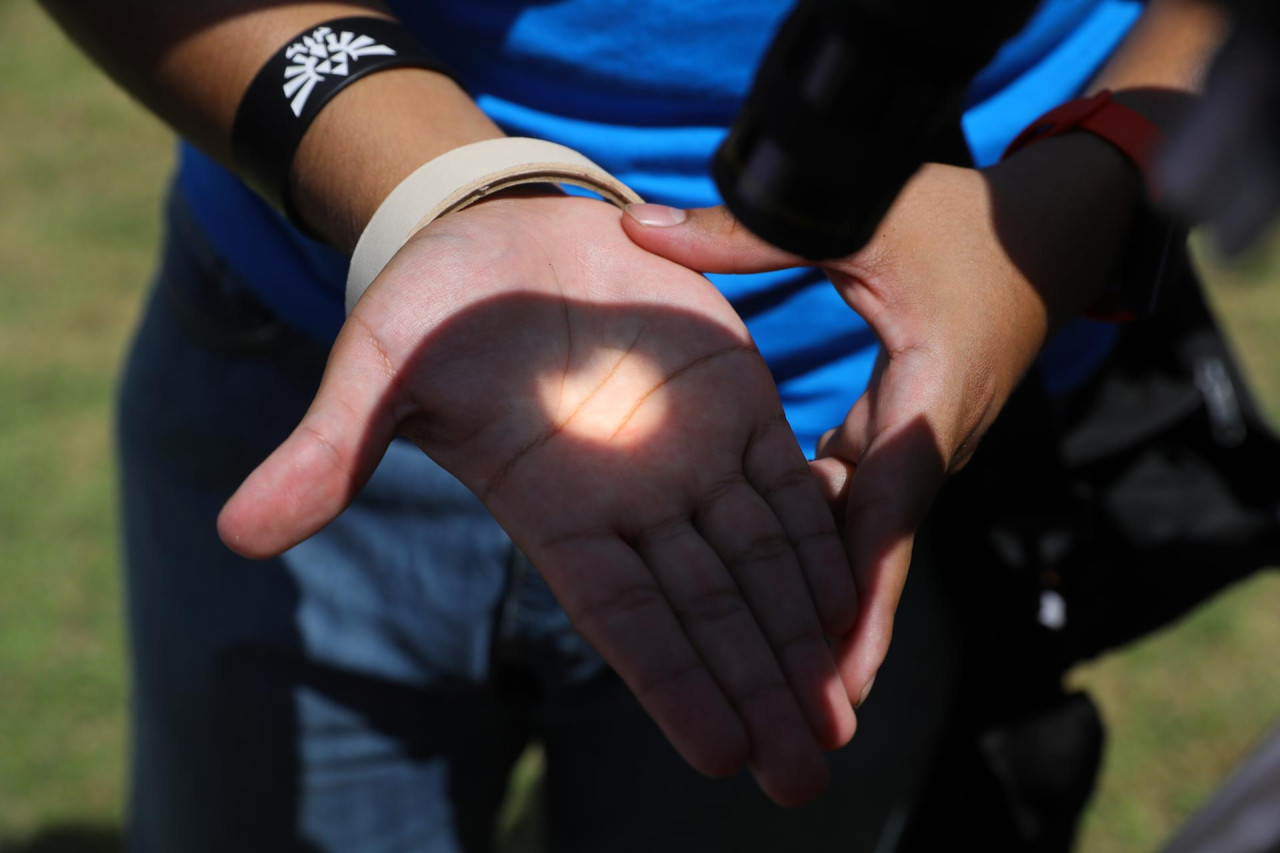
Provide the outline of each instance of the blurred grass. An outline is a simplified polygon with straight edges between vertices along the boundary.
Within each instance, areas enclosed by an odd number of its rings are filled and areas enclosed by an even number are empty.
[[[97,851],[113,849],[122,818],[126,695],[110,437],[111,399],[118,364],[152,264],[162,184],[173,158],[170,134],[110,85],[27,1],[0,1],[0,277],[0,851]],[[1173,629],[1084,668],[1075,677],[1101,700],[1112,739],[1100,792],[1086,822],[1082,851],[1152,850],[1221,781],[1233,763],[1280,718],[1280,578],[1269,575],[1232,590]],[[1274,419],[1280,412],[1280,243],[1236,269],[1211,268],[1215,302],[1236,334],[1246,366]],[[541,759],[533,752],[520,765],[503,821],[507,836],[526,840]]]
[[[1088,689],[1100,703],[1110,734],[1103,775],[1083,830],[1080,849],[1092,853],[1151,850],[1187,817],[1229,774],[1232,768],[1280,719],[1280,575],[1273,571],[1232,588],[1173,627],[1074,672],[1075,683]],[[1215,309],[1232,336],[1237,354],[1272,424],[1280,423],[1280,239],[1274,239],[1230,267],[1217,260],[1206,239],[1192,242]]]
[[[118,831],[122,806],[125,684],[110,445],[111,399],[116,367],[145,282],[157,233],[157,193],[172,157],[170,136],[103,79],[29,2],[0,1],[0,215],[0,547],[0,848],[107,850]]]

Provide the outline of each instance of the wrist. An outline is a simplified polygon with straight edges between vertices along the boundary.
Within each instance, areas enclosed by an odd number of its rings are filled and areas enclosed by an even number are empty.
[[[992,211],[997,235],[1008,257],[1043,300],[1051,331],[1095,302],[1117,274],[1128,238],[1144,202],[1145,189],[1140,175],[1127,158],[1108,142],[1081,131],[1053,138],[1024,148],[1002,162],[984,170],[992,194]]]
[[[504,136],[454,81],[441,74],[421,69],[402,69],[376,74],[337,94],[316,119],[300,144],[290,174],[291,199],[295,209],[305,222],[339,249],[351,251],[378,207],[402,180],[423,164],[448,151],[478,141]]]
[[[542,186],[549,182],[574,185],[588,189],[620,207],[641,201],[634,191],[580,153],[557,143],[529,138],[505,137],[478,141],[452,149],[420,166],[396,185],[377,208],[356,243],[349,266],[345,305],[350,313],[367,288],[405,244],[420,231],[442,216],[468,207],[497,192],[524,185]]]
[[[1080,248],[1076,259],[1063,265],[1058,278],[1076,276],[1075,286],[1057,284],[1050,270],[1037,270],[1052,317],[1059,322],[1074,313],[1080,297],[1092,297],[1082,304],[1090,316],[1106,319],[1129,319],[1151,312],[1160,291],[1180,275],[1186,231],[1156,212],[1153,201],[1158,191],[1151,179],[1154,161],[1169,128],[1175,127],[1194,97],[1185,91],[1146,88],[1114,93],[1107,91],[1070,101],[1042,116],[1014,140],[995,174],[1015,174],[1014,180],[1053,184],[1052,177],[1068,179],[1052,187],[1068,217],[1066,243]],[[1113,230],[1109,238],[1098,226]]]
[[[1135,87],[1114,90],[1111,95],[1114,100],[1137,112],[1158,127],[1166,138],[1176,132],[1198,99],[1198,95],[1192,92],[1178,89],[1150,87]]]

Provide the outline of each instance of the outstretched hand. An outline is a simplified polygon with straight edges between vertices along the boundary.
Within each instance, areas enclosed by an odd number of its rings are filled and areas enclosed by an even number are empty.
[[[869,245],[855,255],[820,263],[846,302],[869,323],[883,346],[869,385],[842,423],[823,437],[814,466],[844,521],[844,536],[859,595],[860,609],[855,630],[836,646],[837,663],[851,696],[864,700],[889,647],[894,616],[909,566],[915,534],[945,476],[963,465],[1044,343],[1052,314],[1072,314],[1096,292],[1115,258],[1136,195],[1099,196],[1090,182],[1071,183],[1075,140],[1063,147],[1037,146],[996,174],[938,165],[927,165],[906,187]],[[686,211],[636,204],[624,219],[624,228],[637,245],[699,272],[750,273],[811,264],[755,238],[723,207]],[[1084,149],[1081,164],[1095,170],[1092,158],[1111,154]],[[1118,165],[1101,159],[1095,177]],[[1100,198],[1110,208],[1093,212]]]
[[[820,750],[839,747],[853,735],[854,714],[825,638],[848,635],[858,614],[856,587],[830,512],[783,415],[769,372],[733,309],[703,277],[635,246],[622,231],[618,211],[600,202],[559,196],[512,196],[493,199],[440,220],[413,237],[362,297],[337,339],[316,400],[292,436],[247,479],[219,516],[219,531],[230,548],[250,557],[274,556],[320,529],[354,499],[395,435],[405,435],[475,492],[544,576],[575,624],[622,677],[685,758],[704,773],[722,776],[748,762],[765,792],[782,804],[804,802],[823,788],[827,772]]]

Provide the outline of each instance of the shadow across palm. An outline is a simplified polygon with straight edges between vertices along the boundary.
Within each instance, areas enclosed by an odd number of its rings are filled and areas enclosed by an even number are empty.
[[[825,640],[849,631],[858,608],[852,578],[830,513],[784,418],[770,374],[734,311],[704,278],[635,247],[619,228],[618,213],[600,202],[560,197],[500,198],[439,221],[410,241],[363,297],[337,340],[317,399],[294,435],[248,479],[223,512],[219,526],[228,545],[252,557],[278,553],[323,526],[353,499],[396,434],[407,436],[475,492],[542,573],[579,629],[617,670],[684,757],[704,773],[727,774],[749,762],[766,792],[783,804],[804,801],[822,789],[826,774],[819,747],[835,748],[851,737],[854,717]]]

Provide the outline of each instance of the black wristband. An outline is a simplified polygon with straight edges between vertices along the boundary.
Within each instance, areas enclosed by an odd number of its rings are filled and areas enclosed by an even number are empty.
[[[376,72],[399,67],[419,67],[455,76],[398,23],[384,18],[357,16],[326,21],[300,34],[279,50],[261,69],[249,87],[237,111],[232,131],[232,158],[243,180],[283,211],[298,228],[308,231],[290,204],[288,188],[291,165],[302,138],[317,115],[334,95],[360,78]]]

